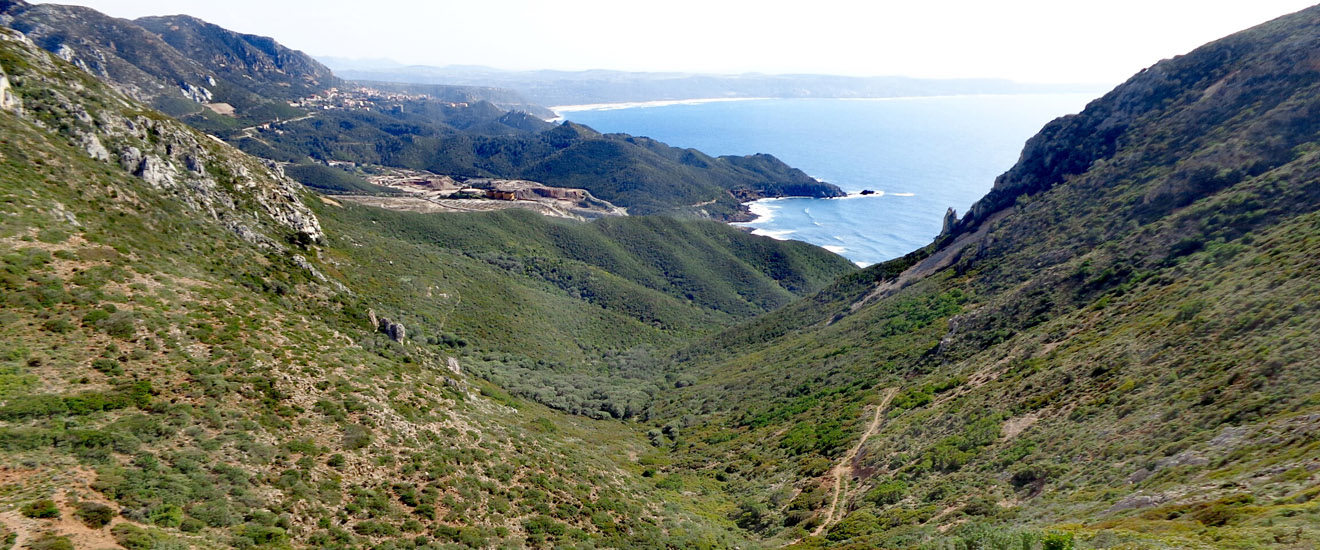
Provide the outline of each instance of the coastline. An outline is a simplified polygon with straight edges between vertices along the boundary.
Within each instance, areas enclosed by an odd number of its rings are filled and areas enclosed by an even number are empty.
[[[849,192],[837,201],[734,195],[742,204],[737,215],[715,216],[727,224],[753,234],[777,239],[809,242],[860,263],[882,262],[926,245],[939,232],[943,214],[951,204],[971,204],[989,189],[983,189],[1019,157],[1022,143],[1045,124],[1063,114],[1077,112],[1092,95],[1079,93],[1057,94],[971,94],[954,97],[923,95],[910,98],[857,98],[835,102],[820,97],[815,101],[769,101],[713,104],[702,107],[674,107],[672,118],[665,109],[631,110],[619,104],[608,106],[616,110],[564,113],[570,120],[590,125],[599,120],[603,131],[624,131],[642,124],[663,141],[669,131],[681,144],[702,150],[707,145],[717,153],[756,151],[795,151],[798,162],[785,161],[816,180],[824,179]],[[732,132],[719,139],[709,139],[711,132],[700,130],[706,123]],[[946,107],[957,110],[958,116],[942,116]],[[802,134],[826,138],[803,141]],[[903,146],[887,146],[891,139]],[[743,110],[759,116],[744,116]]]
[[[563,113],[586,111],[595,111],[658,107],[681,105],[696,105],[710,103],[748,101],[775,99],[767,97],[721,97],[719,98],[700,98],[622,102],[551,106],[547,108],[556,114],[556,118],[546,120],[550,122],[560,122],[566,118]]]
[[[556,115],[544,121],[557,123],[566,120],[565,113],[588,111],[600,111],[685,105],[697,105],[711,103],[774,100],[834,100],[857,101],[903,101],[933,99],[946,99],[976,97],[1018,97],[1076,95],[1092,96],[1091,92],[1065,92],[1061,93],[1000,93],[921,95],[863,97],[727,97],[676,99],[580,104],[552,106],[546,107]]]

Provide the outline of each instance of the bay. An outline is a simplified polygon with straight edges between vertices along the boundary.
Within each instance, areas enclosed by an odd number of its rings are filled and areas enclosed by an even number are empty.
[[[841,187],[851,196],[834,199],[781,198],[758,201],[749,206],[758,217],[745,225],[755,233],[781,239],[795,239],[822,246],[863,266],[891,259],[928,244],[939,233],[946,208],[953,207],[961,212],[991,189],[994,178],[1014,164],[1026,140],[1053,118],[1081,110],[1093,94],[1051,94],[868,99],[774,99],[731,101],[691,101],[556,109],[567,119],[604,132],[618,132],[650,137],[674,146],[695,148],[712,155],[771,154],[814,177]],[[873,195],[859,195],[864,190],[874,191]]]

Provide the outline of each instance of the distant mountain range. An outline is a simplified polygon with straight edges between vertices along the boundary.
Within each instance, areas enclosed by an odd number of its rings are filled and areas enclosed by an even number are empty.
[[[871,98],[944,95],[1103,92],[1108,86],[1097,85],[1029,84],[999,79],[923,79],[893,76],[859,77],[804,74],[771,75],[754,73],[731,75],[594,70],[582,71],[510,71],[472,65],[432,66],[405,66],[386,60],[356,60],[332,57],[318,58],[341,76],[349,79],[455,85],[500,87],[518,91],[533,102],[550,106],[707,98],[747,97],[756,98]]]

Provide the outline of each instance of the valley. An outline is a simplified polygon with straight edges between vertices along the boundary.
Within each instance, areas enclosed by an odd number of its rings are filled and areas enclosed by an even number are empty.
[[[1310,8],[1234,34],[1143,70],[1077,113],[1047,123],[985,196],[924,247],[865,269],[815,245],[751,235],[725,223],[745,217],[745,198],[842,194],[768,154],[713,156],[646,138],[542,121],[515,92],[478,86],[387,85],[349,97],[329,90],[357,89],[303,53],[185,16],[116,19],[87,8],[0,0],[0,453],[0,548],[187,548],[723,548],[1306,549],[1320,545],[1320,247],[1320,8]]]

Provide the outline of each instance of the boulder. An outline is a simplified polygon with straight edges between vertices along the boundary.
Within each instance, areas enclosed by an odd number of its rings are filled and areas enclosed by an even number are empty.
[[[388,336],[393,340],[397,342],[402,342],[406,337],[406,330],[403,324],[394,322],[388,319],[381,317],[378,323],[378,330]]]

